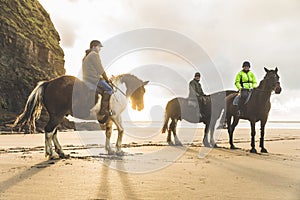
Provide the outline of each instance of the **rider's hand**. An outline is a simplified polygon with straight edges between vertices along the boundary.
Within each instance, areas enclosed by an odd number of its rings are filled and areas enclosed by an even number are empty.
[[[113,80],[108,80],[108,82],[111,86],[113,84],[112,81]]]

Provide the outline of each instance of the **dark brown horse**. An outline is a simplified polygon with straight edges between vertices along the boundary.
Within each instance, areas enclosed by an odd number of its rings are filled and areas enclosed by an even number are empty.
[[[40,116],[43,104],[49,113],[49,120],[45,128],[45,155],[51,158],[53,157],[52,142],[54,143],[56,153],[62,158],[65,157],[57,138],[57,127],[63,120],[65,116],[70,115],[82,119],[89,119],[91,114],[91,110],[98,101],[98,95],[96,95],[95,91],[89,90],[87,86],[81,81],[75,77],[71,76],[62,76],[49,81],[40,82],[32,92],[28,98],[26,105],[23,112],[15,121],[14,126],[21,125],[21,126],[28,125],[34,129],[35,129],[35,122]],[[112,79],[112,83],[116,86],[115,91],[110,100],[111,108],[113,112],[113,116],[110,116],[106,124],[106,141],[105,148],[109,154],[115,153],[110,146],[110,138],[112,130],[112,123],[115,123],[118,130],[118,139],[116,144],[117,154],[122,154],[121,147],[122,138],[124,130],[122,124],[121,114],[127,106],[127,98],[131,99],[133,109],[142,110],[144,107],[144,102],[143,98],[145,91],[144,86],[149,82],[144,82],[133,75],[129,74],[123,74]],[[94,113],[94,119],[96,119],[96,113]],[[97,107],[100,108],[99,104]]]
[[[225,97],[232,93],[236,93],[236,91],[229,90],[227,91],[223,91],[204,96],[200,99],[199,103],[195,100],[187,98],[183,98],[179,97],[171,100],[167,103],[165,111],[165,117],[164,124],[162,130],[163,134],[167,129],[168,131],[167,141],[169,145],[173,145],[171,139],[172,131],[175,141],[175,145],[182,145],[176,134],[176,128],[178,120],[185,120],[191,123],[199,123],[203,122],[205,125],[203,143],[206,147],[217,147],[213,137],[216,123],[225,107]],[[210,143],[208,140],[208,134],[210,131]],[[171,122],[168,129],[168,124],[171,117]],[[225,121],[222,118],[221,121]]]
[[[233,133],[240,119],[246,119],[250,121],[251,127],[251,147],[250,153],[257,153],[255,146],[255,123],[260,121],[261,125],[261,132],[260,145],[262,153],[268,153],[264,146],[265,125],[267,121],[269,112],[271,107],[270,98],[272,91],[276,91],[274,92],[278,95],[281,91],[280,83],[279,82],[278,69],[273,70],[269,70],[265,67],[266,74],[264,78],[260,83],[258,87],[252,90],[251,96],[248,102],[244,105],[245,109],[245,113],[241,118],[237,114],[237,106],[233,105],[233,101],[238,94],[234,94],[230,95],[226,98],[226,105],[227,109],[226,116],[229,138],[230,148],[235,149],[233,142]],[[233,124],[230,123],[233,116]]]

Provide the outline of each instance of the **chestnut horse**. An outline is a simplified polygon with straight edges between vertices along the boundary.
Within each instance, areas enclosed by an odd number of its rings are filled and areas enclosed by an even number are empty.
[[[23,113],[19,115],[14,123],[14,126],[21,125],[21,127],[27,125],[35,130],[35,122],[40,116],[43,104],[49,114],[49,120],[45,128],[45,156],[51,158],[55,156],[52,150],[52,141],[55,147],[55,152],[62,158],[66,157],[57,138],[57,127],[63,120],[65,116],[69,115],[81,119],[89,119],[91,110],[98,101],[98,95],[87,87],[84,82],[73,76],[62,76],[52,80],[40,82],[29,96],[26,104]],[[135,76],[130,74],[124,74],[113,78],[112,82],[115,87],[115,91],[110,100],[111,108],[113,112],[113,115],[109,117],[107,122],[105,123],[106,133],[106,139],[105,148],[109,154],[117,153],[118,155],[122,155],[121,145],[124,129],[122,125],[121,113],[125,110],[127,103],[127,99],[130,98],[132,103],[132,108],[141,111],[144,107],[144,96],[145,90],[144,86],[149,82],[144,82]],[[115,124],[118,130],[118,138],[116,144],[116,152],[113,151],[110,146],[110,139],[112,131],[112,123]]]
[[[264,68],[266,74],[263,80],[262,80],[257,88],[253,89],[250,97],[248,101],[244,106],[245,113],[242,117],[237,115],[237,106],[233,104],[234,99],[239,94],[235,94],[229,95],[226,99],[226,108],[227,106],[226,116],[229,138],[230,148],[235,149],[233,142],[233,133],[240,119],[245,119],[250,121],[251,127],[251,147],[250,153],[257,153],[255,146],[255,123],[260,121],[261,125],[261,132],[260,145],[262,153],[268,153],[264,146],[265,125],[267,121],[269,112],[271,107],[270,99],[272,91],[275,91],[275,94],[279,94],[281,92],[281,88],[279,80],[278,71],[277,66],[274,70],[269,70],[266,68]],[[233,124],[230,123],[233,116]]]

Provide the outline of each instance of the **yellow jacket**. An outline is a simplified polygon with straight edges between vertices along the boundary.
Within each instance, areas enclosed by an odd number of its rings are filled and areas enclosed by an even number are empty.
[[[235,84],[238,90],[241,90],[243,88],[247,89],[251,89],[257,87],[257,83],[255,75],[250,71],[246,72],[242,70],[236,75],[235,82]]]

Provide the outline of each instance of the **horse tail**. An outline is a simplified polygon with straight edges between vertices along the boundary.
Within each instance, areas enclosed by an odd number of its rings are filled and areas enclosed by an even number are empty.
[[[167,129],[168,125],[168,124],[170,116],[168,111],[169,103],[168,103],[166,107],[164,120],[164,124],[162,129],[162,133],[165,133],[168,128]]]
[[[21,125],[21,129],[25,124],[28,124],[30,128],[31,124],[33,126],[33,130],[35,133],[35,121],[39,119],[41,114],[42,108],[43,99],[44,89],[47,84],[43,81],[44,82],[39,82],[38,84],[31,93],[28,98],[23,112],[17,117],[13,125],[13,127],[15,127],[19,124]]]
[[[165,115],[164,124],[162,129],[162,133],[165,133],[166,132],[169,120],[169,117],[167,113],[165,113]]]

